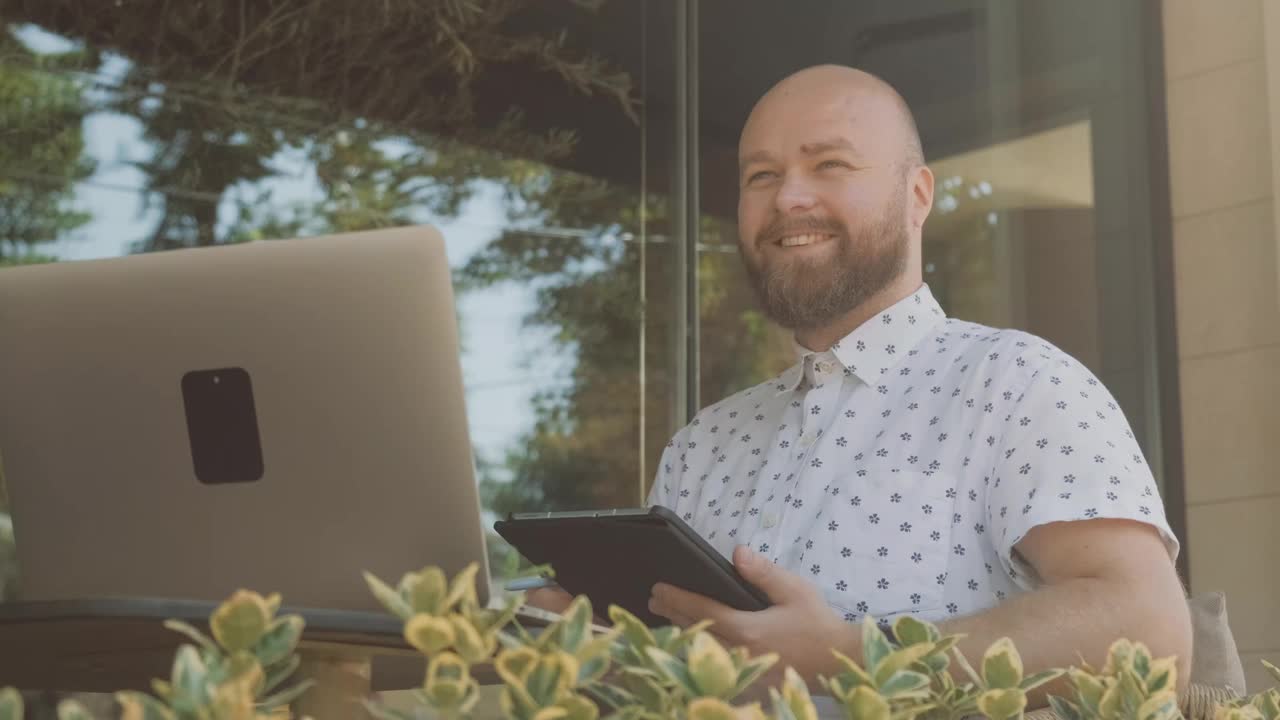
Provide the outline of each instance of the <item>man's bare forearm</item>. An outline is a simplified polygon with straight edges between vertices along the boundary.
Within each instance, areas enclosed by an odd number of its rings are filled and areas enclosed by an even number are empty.
[[[939,624],[943,633],[965,635],[958,647],[976,668],[987,648],[1001,637],[1011,637],[1020,654],[1027,675],[1051,668],[1077,666],[1083,660],[1100,669],[1113,642],[1121,637],[1145,644],[1155,657],[1178,656],[1179,690],[1185,689],[1190,668],[1191,640],[1189,613],[1180,584],[1152,579],[1156,587],[1137,588],[1130,582],[1097,578],[1076,578],[1013,597],[988,611]],[[1047,694],[1066,694],[1065,681],[1058,681],[1033,692],[1029,700],[1034,708],[1047,705]]]

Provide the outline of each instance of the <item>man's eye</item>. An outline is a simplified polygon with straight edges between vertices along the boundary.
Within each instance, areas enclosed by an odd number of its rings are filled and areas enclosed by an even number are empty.
[[[766,179],[774,174],[772,171],[760,171],[750,175],[747,180],[748,183],[753,183],[759,180]]]
[[[837,160],[824,160],[818,165],[819,169],[840,168],[849,168],[850,166],[845,162]]]

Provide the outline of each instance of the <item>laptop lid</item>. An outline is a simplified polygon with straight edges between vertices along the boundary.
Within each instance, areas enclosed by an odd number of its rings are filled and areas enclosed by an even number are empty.
[[[392,584],[405,572],[433,563],[451,574],[476,560],[481,603],[489,600],[488,572],[464,399],[452,288],[443,238],[428,226],[0,269],[0,452],[9,489],[23,600],[140,596],[218,601],[240,587],[281,594],[290,606],[379,611],[360,574],[367,569]]]

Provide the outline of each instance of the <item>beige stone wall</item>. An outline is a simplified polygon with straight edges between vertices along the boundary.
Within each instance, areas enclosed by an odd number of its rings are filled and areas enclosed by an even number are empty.
[[[1258,658],[1280,661],[1280,567],[1273,556],[1280,545],[1280,300],[1275,177],[1280,163],[1280,73],[1280,3],[1275,0],[1163,0],[1172,207],[1189,542],[1192,591],[1222,590],[1227,594],[1228,610],[1252,689],[1266,682]]]

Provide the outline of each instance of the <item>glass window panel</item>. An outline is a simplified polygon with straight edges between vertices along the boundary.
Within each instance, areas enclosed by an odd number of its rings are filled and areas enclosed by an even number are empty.
[[[102,13],[96,4],[72,1],[4,6],[0,29],[0,263],[55,262],[424,223],[442,229],[453,268],[472,438],[488,520],[507,512],[639,505],[651,464],[672,432],[672,249],[668,230],[673,77],[670,9],[659,2],[551,3],[533,2],[395,3],[375,8],[342,0],[302,3],[207,2],[185,7],[135,1]],[[514,554],[492,535],[492,571],[499,579],[517,570]]]

